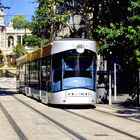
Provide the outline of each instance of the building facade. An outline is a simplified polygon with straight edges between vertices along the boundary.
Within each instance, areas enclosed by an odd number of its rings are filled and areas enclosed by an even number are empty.
[[[5,77],[9,76],[8,77],[14,74],[14,76],[16,72],[15,63],[15,55],[17,54],[14,54],[13,49],[16,45],[17,47],[17,43],[23,44],[23,37],[26,35],[31,35],[31,31],[28,29],[14,29],[13,26],[12,22],[9,22],[8,25],[5,25],[4,22],[5,15],[2,9],[0,9],[0,77],[7,76]],[[29,50],[31,49],[26,46],[28,52],[28,48]]]
[[[4,20],[5,16],[4,12],[0,9],[0,51],[8,55],[8,54],[12,54],[13,53],[13,49],[17,44],[18,42],[22,44],[23,44],[23,37],[26,35],[24,34],[28,35],[31,35],[31,31],[28,29],[14,29],[13,26],[12,22],[8,22],[10,23],[8,25],[4,25]]]

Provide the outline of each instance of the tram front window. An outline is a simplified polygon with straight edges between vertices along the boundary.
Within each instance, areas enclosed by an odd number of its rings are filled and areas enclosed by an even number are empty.
[[[77,56],[67,56],[64,60],[64,77],[63,77],[64,79],[72,77],[83,77],[92,78],[92,73],[91,73],[93,58],[91,59],[87,57],[89,56],[81,55],[81,56],[79,55]]]
[[[76,50],[70,50],[72,51],[67,51],[53,57],[53,91],[57,91],[69,89],[78,88],[85,88],[93,90],[95,90],[95,53],[91,52],[92,51],[87,50],[82,54],[77,53]],[[56,62],[57,59],[57,64]]]

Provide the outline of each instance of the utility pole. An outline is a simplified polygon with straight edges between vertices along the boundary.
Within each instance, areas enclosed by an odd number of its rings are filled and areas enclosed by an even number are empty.
[[[111,86],[112,88],[111,75],[111,70],[109,70],[109,105],[112,105],[112,93]]]
[[[117,89],[116,80],[116,63],[114,63],[114,100],[116,100]]]
[[[112,63],[111,65],[112,59],[112,52],[110,50],[109,55],[109,66],[108,64],[109,72],[109,105],[112,105],[112,69],[111,71],[112,67]]]

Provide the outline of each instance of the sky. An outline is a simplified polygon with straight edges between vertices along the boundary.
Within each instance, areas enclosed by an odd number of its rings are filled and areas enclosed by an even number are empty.
[[[27,21],[30,21],[32,16],[33,15],[35,10],[37,6],[37,3],[34,3],[35,0],[0,0],[4,6],[12,7],[9,9],[3,9],[4,13],[6,14],[5,18],[4,23],[7,24],[11,18],[17,14],[21,14],[25,15]]]

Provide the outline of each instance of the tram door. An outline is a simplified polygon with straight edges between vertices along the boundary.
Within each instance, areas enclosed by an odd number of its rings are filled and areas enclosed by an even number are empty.
[[[42,57],[42,61],[41,74],[41,78],[42,76],[41,80],[42,79],[41,89],[47,91],[47,92],[51,92],[51,58],[49,57],[44,57],[43,59]]]
[[[51,92],[51,57],[48,57],[47,60],[47,81],[46,82],[47,92]]]
[[[48,104],[49,98],[50,98],[50,94],[49,94],[51,91],[51,82],[50,84],[51,80],[50,82],[51,76],[51,59],[49,57],[46,57],[42,58],[41,73],[41,98],[42,102]]]

